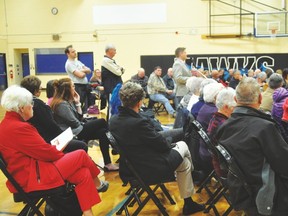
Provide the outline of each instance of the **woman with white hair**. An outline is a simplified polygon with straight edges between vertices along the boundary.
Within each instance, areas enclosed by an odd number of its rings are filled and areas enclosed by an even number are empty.
[[[197,118],[197,121],[201,124],[205,131],[207,130],[209,122],[213,115],[217,110],[217,108],[215,104],[216,102],[216,98],[218,94],[224,87],[222,84],[218,83],[211,83],[207,85],[206,85],[203,90],[203,98],[205,103],[199,111]]]
[[[200,86],[202,82],[204,79],[200,77],[193,76],[193,77],[188,78],[186,82],[186,86],[188,90],[188,93],[184,96],[180,102],[180,103],[182,106],[183,107],[190,111],[193,105],[199,100],[200,90]]]
[[[208,127],[207,132],[212,141],[212,143],[216,143],[216,134],[217,130],[231,115],[236,105],[236,102],[234,98],[236,93],[234,89],[230,87],[229,87],[222,89],[218,94],[216,100],[216,106],[218,110],[219,111],[215,112],[211,119]],[[205,143],[200,143],[200,148],[199,152],[200,152],[201,159],[207,163],[211,164],[211,161],[210,154],[207,149],[205,145],[202,145]],[[219,176],[223,176],[224,172],[220,169],[220,165],[218,160],[216,156],[212,155],[212,162],[214,169]]]
[[[68,181],[76,185],[75,190],[78,200],[84,216],[93,216],[92,206],[100,202],[101,200],[98,194],[96,186],[102,188],[100,180],[97,177],[100,171],[92,160],[84,150],[78,150],[65,154],[57,150],[55,146],[47,144],[34,127],[26,121],[33,117],[33,96],[27,89],[17,86],[11,86],[5,90],[2,96],[1,103],[2,107],[6,110],[5,116],[0,125],[0,153],[7,164],[7,168],[12,175],[21,186],[25,192],[29,192],[42,190],[46,190],[62,186]],[[10,182],[7,182],[7,186],[11,193],[17,192]]]
[[[208,78],[209,79],[205,79],[201,82],[200,86],[200,90],[199,91],[200,95],[197,102],[195,103],[189,111],[191,111],[191,113],[194,117],[196,119],[198,115],[200,109],[201,109],[205,102],[204,103],[203,94],[203,90],[205,86],[211,83],[217,83],[214,79]]]

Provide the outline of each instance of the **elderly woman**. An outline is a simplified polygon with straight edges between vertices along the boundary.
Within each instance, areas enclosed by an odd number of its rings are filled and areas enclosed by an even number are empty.
[[[63,132],[63,131],[58,125],[53,118],[53,114],[51,108],[42,101],[39,97],[41,93],[41,81],[38,77],[34,76],[26,76],[21,82],[21,86],[25,88],[32,93],[33,97],[34,106],[33,107],[33,117],[27,121],[32,124],[47,143],[49,143],[53,139]],[[82,149],[88,152],[88,147],[86,143],[78,140],[73,140],[69,142],[69,143],[63,151],[64,153],[73,151],[78,149]]]
[[[216,134],[217,130],[231,115],[236,105],[236,102],[234,98],[235,96],[235,90],[232,88],[228,87],[223,89],[218,93],[216,100],[216,106],[218,110],[219,111],[215,112],[210,121],[207,131],[208,135],[214,144],[216,140]],[[211,164],[211,159],[210,154],[206,146],[202,141],[200,144],[200,150],[199,150],[201,158],[202,159],[204,163],[208,163]],[[223,176],[224,173],[221,171],[220,166],[218,160],[216,156],[212,155],[212,163],[214,168],[216,172],[219,176]]]
[[[109,153],[109,142],[107,138],[105,133],[108,129],[108,125],[104,119],[97,119],[89,120],[86,122],[81,121],[82,113],[81,105],[80,101],[80,97],[76,91],[74,84],[70,78],[63,78],[54,82],[54,86],[56,91],[51,104],[51,108],[54,113],[54,118],[62,130],[66,130],[67,128],[71,127],[73,134],[77,136],[81,140],[89,141],[92,140],[99,139],[100,143],[100,149],[103,156],[105,167],[104,165],[104,170],[108,172],[111,171],[115,171],[119,170],[119,167],[111,163],[111,159]]]
[[[177,181],[181,196],[184,200],[183,214],[186,215],[195,213],[203,210],[203,206],[198,204],[192,200],[194,189],[191,172],[193,165],[191,161],[191,157],[186,143],[182,141],[172,144],[154,129],[148,120],[139,115],[139,111],[145,97],[145,92],[139,84],[128,82],[122,86],[120,93],[120,97],[123,107],[119,107],[119,114],[112,117],[110,121],[110,131],[117,140],[119,145],[133,164],[145,182],[150,184],[162,182],[170,178],[170,176],[174,176],[175,170],[177,174]],[[121,178],[129,177],[129,170],[120,157],[120,174]]]
[[[27,90],[18,86],[11,86],[5,90],[2,96],[1,103],[2,107],[6,110],[5,116],[0,125],[0,153],[7,164],[7,169],[26,192],[50,189],[64,185],[64,181],[68,181],[76,185],[75,190],[80,206],[83,212],[84,216],[92,216],[93,214],[91,207],[101,201],[96,188],[101,184],[97,176],[100,172],[96,165],[86,153],[84,150],[78,150],[64,155],[53,146],[47,144],[37,131],[31,124],[26,121],[33,117],[33,95]],[[16,193],[15,188],[7,181],[7,186],[11,193]]]
[[[190,111],[193,105],[197,102],[198,102],[200,93],[200,87],[201,83],[204,79],[200,77],[196,77],[195,76],[188,78],[186,82],[186,86],[188,90],[188,91],[187,95],[184,96],[180,102],[180,104],[183,106],[181,107],[187,108],[188,111]]]
[[[201,124],[205,131],[207,130],[209,123],[214,113],[217,112],[217,108],[215,104],[216,102],[216,98],[218,94],[224,87],[222,84],[218,83],[213,83],[206,85],[203,90],[204,104],[200,110],[196,119]]]
[[[200,89],[199,88],[200,95],[197,102],[192,106],[191,113],[194,117],[196,119],[198,115],[200,109],[201,109],[205,102],[204,103],[203,94],[203,90],[205,86],[211,83],[218,83],[214,80],[209,78],[210,79],[205,79],[201,82]]]

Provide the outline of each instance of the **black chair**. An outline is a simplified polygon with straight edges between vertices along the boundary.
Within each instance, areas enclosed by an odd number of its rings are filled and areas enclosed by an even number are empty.
[[[128,210],[128,206],[129,207],[133,206],[137,201],[138,207],[132,215],[138,215],[143,208],[150,199],[154,202],[162,214],[162,215],[167,216],[169,215],[164,207],[158,198],[155,194],[156,190],[159,188],[161,189],[166,197],[172,205],[176,204],[172,198],[164,184],[166,182],[170,182],[174,180],[169,180],[162,182],[158,184],[152,189],[151,189],[150,185],[146,184],[140,176],[136,170],[133,165],[126,156],[114,137],[111,132],[107,132],[106,135],[109,140],[111,144],[119,153],[121,158],[126,164],[133,177],[129,180],[130,188],[126,193],[128,196],[125,201],[116,214],[121,216],[122,211],[125,211],[126,216],[130,215]],[[146,192],[147,196],[143,201],[139,198]]]
[[[166,109],[165,108],[164,104],[160,103],[161,102],[153,101],[153,100],[149,98],[149,101],[148,108],[152,109],[156,115],[157,114],[159,116],[161,112],[165,112],[168,113]]]
[[[209,198],[206,203],[207,206],[204,212],[207,213],[212,209],[214,213],[216,216],[220,215],[215,205],[220,199],[223,196],[229,205],[228,209],[225,211],[223,215],[228,215],[233,209],[233,208],[227,193],[228,192],[228,188],[226,182],[226,178],[217,175],[214,169],[208,176],[200,185],[200,186],[196,192],[199,193],[204,189],[207,193],[209,196]],[[205,144],[208,149],[209,153],[210,151],[211,156],[214,155],[218,156],[218,152],[217,148],[213,144],[206,132],[204,130],[202,126],[198,121],[194,120],[193,122],[192,120],[192,126],[197,133]],[[209,184],[211,181],[213,177],[218,183],[218,187],[213,191],[209,189]]]
[[[62,186],[55,188],[47,190],[38,191],[26,193],[13,177],[7,170],[7,166],[1,155],[0,156],[0,168],[3,173],[6,177],[11,183],[17,191],[18,192],[13,194],[14,200],[14,202],[23,202],[25,205],[18,215],[19,216],[31,216],[35,214],[38,216],[44,216],[44,215],[39,209],[46,200],[50,197],[57,194],[62,194],[65,189],[65,186]]]

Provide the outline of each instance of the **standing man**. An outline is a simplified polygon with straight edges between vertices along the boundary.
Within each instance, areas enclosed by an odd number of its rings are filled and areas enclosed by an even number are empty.
[[[107,44],[105,50],[105,54],[104,59],[103,59],[101,68],[102,74],[102,82],[107,99],[109,99],[109,94],[111,94],[113,90],[116,86],[119,83],[123,83],[122,79],[121,77],[124,72],[124,68],[116,64],[115,60],[113,58],[116,54],[116,49],[114,45],[110,44]]]
[[[65,69],[67,73],[70,78],[74,83],[76,92],[79,94],[83,113],[87,113],[88,103],[88,98],[89,98],[91,94],[90,87],[88,83],[88,80],[86,76],[87,74],[91,73],[91,69],[85,66],[83,63],[76,59],[77,57],[77,53],[75,49],[74,49],[72,45],[70,45],[65,48],[65,54],[66,54],[68,58],[65,65]]]
[[[188,89],[186,87],[186,82],[188,78],[192,76],[192,74],[187,67],[185,63],[185,61],[187,58],[186,48],[182,47],[178,47],[175,51],[175,55],[176,57],[174,61],[173,68],[174,78],[176,82],[177,87],[176,88],[176,95],[178,102],[179,103],[183,97],[185,95],[188,93]]]

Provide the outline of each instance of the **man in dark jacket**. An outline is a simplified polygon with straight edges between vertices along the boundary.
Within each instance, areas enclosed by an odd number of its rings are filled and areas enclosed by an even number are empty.
[[[122,83],[122,79],[121,77],[124,72],[124,68],[116,64],[115,60],[113,58],[116,54],[116,49],[114,45],[110,44],[108,44],[105,49],[105,55],[103,59],[101,67],[102,75],[102,82],[106,96],[109,98],[109,94],[111,93],[118,83]]]
[[[241,186],[234,184],[229,185],[234,186],[234,190],[229,190],[234,206],[239,207],[247,212],[247,215],[256,215],[263,214],[268,215],[267,212],[273,215],[288,215],[288,146],[281,135],[275,123],[270,116],[263,113],[258,110],[261,103],[262,98],[259,86],[255,79],[249,77],[242,80],[238,85],[236,89],[236,98],[237,106],[231,116],[222,126],[218,131],[216,136],[219,142],[227,149],[237,162],[244,174],[245,180],[248,184],[253,196],[249,196],[245,189]],[[228,176],[228,183],[233,181],[233,175]],[[264,195],[261,193],[270,187],[270,189]],[[271,201],[263,203],[264,199]]]
[[[174,91],[176,90],[176,86],[173,76],[173,72],[172,68],[169,68],[167,71],[167,73],[163,78],[165,84],[168,90],[172,90]]]
[[[240,71],[237,70],[233,72],[233,76],[229,83],[229,87],[234,88],[232,89],[236,89],[236,88],[242,78]]]
[[[194,202],[191,197],[193,194],[194,189],[191,172],[193,165],[191,161],[191,157],[187,145],[182,141],[172,144],[165,139],[162,135],[156,132],[150,121],[144,118],[139,115],[139,110],[142,106],[142,102],[145,96],[145,92],[140,85],[132,82],[127,82],[121,89],[119,94],[123,105],[124,106],[119,108],[119,114],[112,117],[110,121],[110,131],[117,140],[119,145],[133,164],[140,175],[146,183],[150,184],[162,182],[169,179],[173,176],[176,170],[177,176],[177,181],[181,196],[184,200],[183,215],[191,214],[203,210],[203,206]],[[129,178],[129,171],[120,155],[120,176],[124,182]]]

